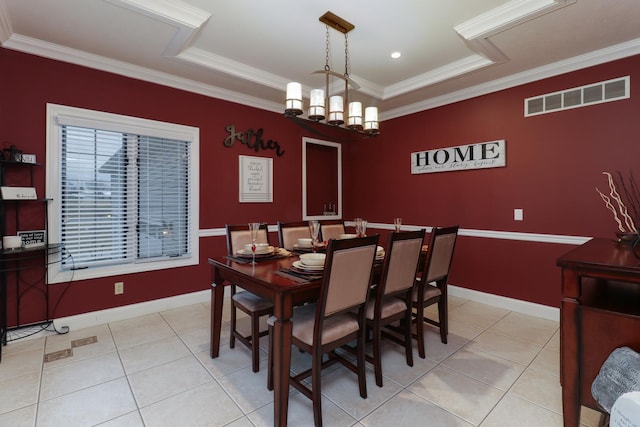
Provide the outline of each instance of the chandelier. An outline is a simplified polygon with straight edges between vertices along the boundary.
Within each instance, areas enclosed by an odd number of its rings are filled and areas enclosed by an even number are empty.
[[[349,102],[349,88],[356,90],[361,87],[349,78],[349,64],[348,33],[356,27],[347,21],[330,12],[326,13],[318,19],[326,25],[326,53],[324,70],[315,71],[311,74],[325,74],[325,89],[311,89],[310,94],[310,103],[307,116],[308,120],[319,123],[326,118],[326,124],[334,126],[343,126],[347,129],[369,135],[375,135],[379,133],[378,111],[376,107],[366,107],[363,114],[362,103],[355,101]],[[331,70],[329,63],[330,46],[329,37],[329,26],[345,35],[345,66],[344,75]],[[303,113],[302,86],[299,82],[289,82],[286,87],[285,117],[296,119]],[[329,96],[329,86],[330,76],[344,81],[344,98],[340,95]],[[348,106],[345,124],[345,105]]]

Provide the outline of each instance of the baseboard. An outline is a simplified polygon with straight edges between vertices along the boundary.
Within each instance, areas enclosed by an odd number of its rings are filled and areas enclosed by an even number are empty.
[[[66,325],[70,331],[104,324],[177,308],[198,303],[209,302],[211,297],[211,290],[204,290],[196,292],[160,299],[118,307],[54,319],[54,324],[58,330]]]
[[[513,311],[520,313],[555,321],[559,321],[560,315],[559,308],[547,306],[535,303],[515,299],[491,294],[460,287],[450,284],[448,288],[449,295],[458,297]]]
[[[68,326],[71,331],[75,330],[145,315],[193,304],[206,302],[210,302],[210,289],[172,297],[103,310],[61,318],[54,320],[56,327]],[[538,304],[514,299],[490,294],[453,285],[449,285],[449,294],[458,297],[498,307],[521,313],[551,320],[559,321],[559,309]]]

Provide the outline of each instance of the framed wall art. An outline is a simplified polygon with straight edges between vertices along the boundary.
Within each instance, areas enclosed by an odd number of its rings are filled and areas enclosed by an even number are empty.
[[[268,158],[239,155],[239,203],[268,203],[273,202],[273,158]]]

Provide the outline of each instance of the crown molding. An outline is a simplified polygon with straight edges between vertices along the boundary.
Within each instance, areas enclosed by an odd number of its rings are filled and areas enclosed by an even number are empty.
[[[4,44],[6,40],[8,40],[13,33],[12,25],[9,19],[9,15],[5,0],[0,0],[0,44]]]
[[[288,80],[280,76],[263,71],[245,64],[210,52],[199,48],[189,48],[178,54],[175,58],[181,61],[203,67],[207,69],[212,69],[236,77],[272,88],[282,90],[290,80]]]
[[[542,15],[559,9],[574,3],[577,0],[513,0],[504,4],[454,27],[455,31],[462,37],[475,54],[423,74],[389,86],[385,88],[383,99],[387,99],[440,82],[454,78],[479,69],[508,61],[508,56],[497,47],[489,38],[494,35],[507,30]]]
[[[390,98],[440,82],[450,79],[493,64],[493,62],[481,55],[472,55],[438,68],[432,71],[414,77],[389,86],[384,91],[384,99]]]
[[[545,13],[573,4],[577,0],[513,0],[454,28],[468,43],[480,52],[434,70],[389,86],[385,88],[360,78],[354,77],[362,86],[361,92],[379,99],[388,99],[424,87],[471,72],[507,59],[487,37]],[[72,49],[13,33],[5,1],[0,0],[0,39],[3,47],[92,68],[221,99],[273,112],[281,112],[282,108],[280,104],[146,68]],[[176,35],[168,44],[164,54],[172,57],[176,60],[219,71],[275,89],[282,89],[289,80],[200,49],[187,47],[190,42],[211,16],[180,1],[166,0],[107,0],[112,3],[166,22],[178,28]],[[392,110],[381,112],[380,120],[387,120],[422,111],[542,79],[634,55],[640,53],[640,38],[597,51],[554,63]]]
[[[502,51],[489,40],[491,36],[539,16],[571,4],[577,0],[513,0],[504,4],[459,25],[454,28],[476,54],[445,65],[437,69],[392,85],[385,87],[354,77],[362,87],[360,92],[381,100],[387,99],[468,73],[509,59]],[[210,17],[207,13],[178,1],[160,0],[107,0],[113,3],[177,27],[178,31],[165,50],[164,55],[181,61],[217,71],[275,89],[282,89],[291,79],[269,73],[262,70],[201,49],[186,47]]]
[[[640,38],[630,41],[547,65],[536,68],[444,95],[381,113],[380,121],[387,120],[439,107],[479,96],[563,74],[593,66],[640,54]]]
[[[488,11],[454,27],[454,29],[460,36],[469,41],[488,38],[496,34],[521,24],[542,15],[567,6],[576,2],[576,0],[512,0],[500,6]]]
[[[280,113],[282,109],[281,104],[242,94],[225,89],[169,74],[92,54],[31,38],[14,34],[2,45],[7,48],[32,54],[43,57],[112,73],[199,94],[261,109]]]
[[[174,0],[106,0],[110,3],[131,10],[135,12],[171,25],[177,28],[176,33],[164,50],[163,56],[172,57],[176,56],[186,48],[210,18],[211,14],[182,1]]]

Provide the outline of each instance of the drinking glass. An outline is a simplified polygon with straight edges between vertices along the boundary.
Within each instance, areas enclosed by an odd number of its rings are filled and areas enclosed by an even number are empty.
[[[309,220],[309,226],[310,234],[312,241],[312,251],[315,252],[316,250],[316,245],[318,241],[320,229],[320,226],[319,221],[315,220],[311,220],[310,222]]]
[[[361,232],[362,220],[363,222],[362,218],[355,218],[354,221],[355,225],[356,235],[357,237],[361,237]]]
[[[261,224],[259,223],[248,223],[251,236],[252,245],[251,247],[253,256],[252,259],[252,264],[255,265],[255,260],[256,244],[258,232],[259,229]]]
[[[363,219],[360,224],[360,237],[365,237],[366,235],[367,221]]]
[[[398,217],[397,217],[395,218],[394,219],[395,232],[399,232],[401,227],[402,222],[402,218]]]

